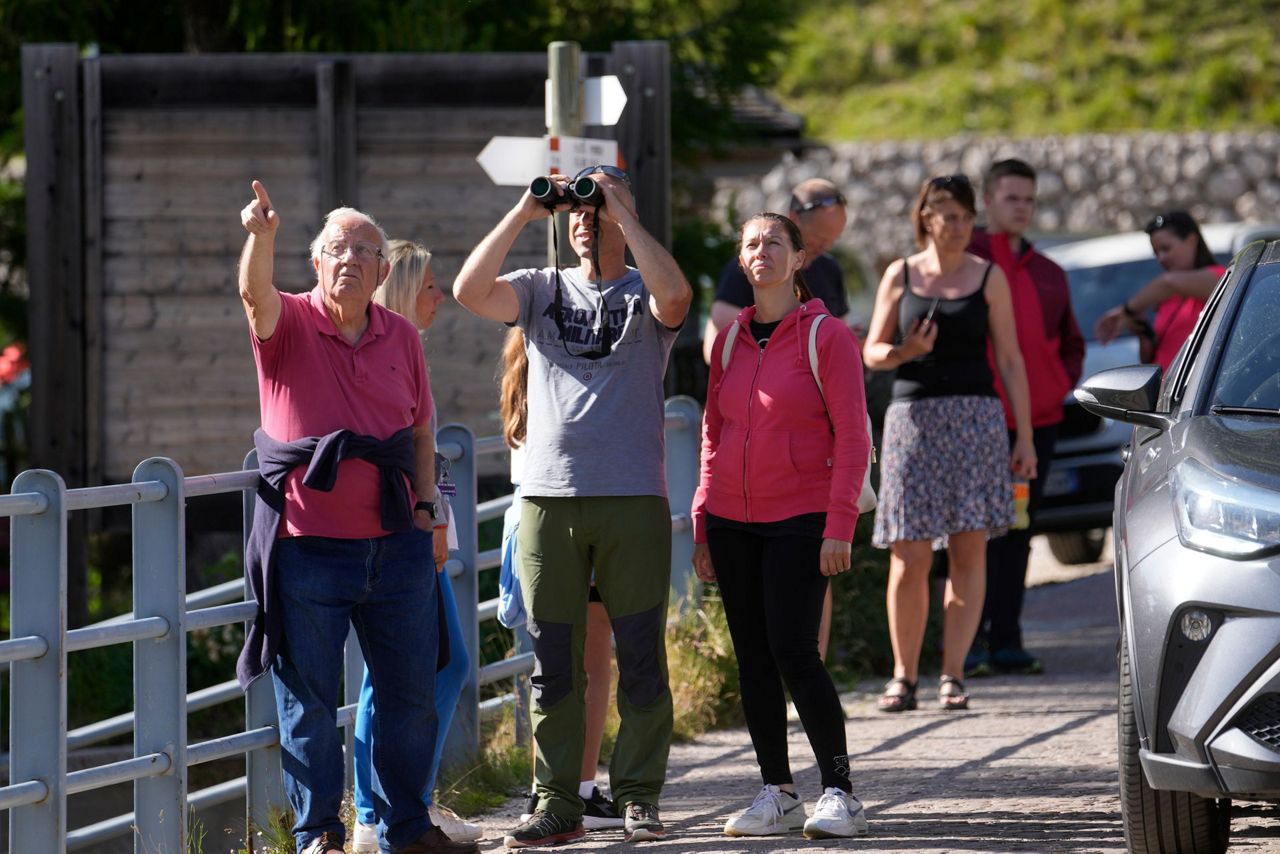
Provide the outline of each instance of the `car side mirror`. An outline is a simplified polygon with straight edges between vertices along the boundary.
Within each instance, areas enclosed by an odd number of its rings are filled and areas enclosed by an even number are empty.
[[[1105,370],[1090,376],[1073,394],[1085,409],[1096,415],[1133,424],[1165,430],[1173,423],[1171,418],[1155,411],[1159,395],[1161,379],[1161,367],[1154,365],[1136,365]]]

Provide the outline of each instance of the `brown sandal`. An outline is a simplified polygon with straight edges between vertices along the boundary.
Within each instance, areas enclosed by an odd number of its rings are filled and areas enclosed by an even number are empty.
[[[909,681],[904,678],[898,677],[890,680],[885,686],[884,692],[878,700],[879,711],[893,713],[917,709],[916,691],[918,683]],[[899,685],[904,689],[901,693],[895,690]]]
[[[968,708],[969,702],[969,697],[963,682],[959,679],[951,676],[944,675],[940,677],[938,698],[940,708],[944,710],[963,710]]]

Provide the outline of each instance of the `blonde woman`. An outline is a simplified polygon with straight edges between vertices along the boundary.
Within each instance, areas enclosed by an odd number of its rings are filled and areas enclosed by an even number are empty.
[[[448,556],[449,541],[448,526],[453,524],[447,501],[439,504],[444,512],[433,533],[433,546],[445,627],[448,634],[449,661],[445,668],[437,672],[434,699],[438,723],[436,743],[431,758],[431,774],[423,796],[431,821],[455,842],[474,842],[483,836],[480,826],[465,821],[452,811],[433,802],[433,792],[450,723],[470,667],[455,600],[448,574],[442,571]],[[423,335],[431,327],[444,296],[435,281],[435,275],[430,266],[431,253],[423,245],[403,240],[391,240],[388,245],[389,273],[375,293],[374,301],[409,319]],[[358,854],[376,854],[379,850],[378,834],[372,782],[371,755],[375,699],[370,678],[366,668],[357,711],[354,740],[355,787],[354,796],[357,818],[352,850]]]

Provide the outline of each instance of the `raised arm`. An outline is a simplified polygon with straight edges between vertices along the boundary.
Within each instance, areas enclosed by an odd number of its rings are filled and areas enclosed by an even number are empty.
[[[666,249],[644,229],[634,208],[634,200],[622,184],[610,176],[599,176],[597,180],[602,189],[606,203],[597,213],[603,218],[611,219],[619,224],[645,285],[651,296],[650,309],[657,320],[668,328],[677,328],[684,322],[692,302],[693,292],[681,269]]]
[[[507,280],[500,278],[502,266],[520,232],[529,223],[549,216],[549,211],[526,190],[519,201],[469,255],[454,282],[453,293],[458,302],[476,315],[504,323],[513,323],[518,317],[519,303],[515,290]]]
[[[274,243],[279,224],[279,216],[272,206],[264,185],[255,179],[251,184],[256,198],[241,211],[241,222],[249,235],[242,251],[238,275],[239,291],[250,326],[259,340],[267,340],[273,335],[281,315],[281,298],[273,283],[273,267]]]

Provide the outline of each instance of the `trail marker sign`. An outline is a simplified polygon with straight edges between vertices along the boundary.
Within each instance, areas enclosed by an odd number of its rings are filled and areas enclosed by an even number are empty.
[[[501,186],[527,186],[534,178],[553,173],[573,175],[585,168],[599,164],[620,165],[617,141],[563,136],[524,137],[494,136],[475,159],[495,184]]]

